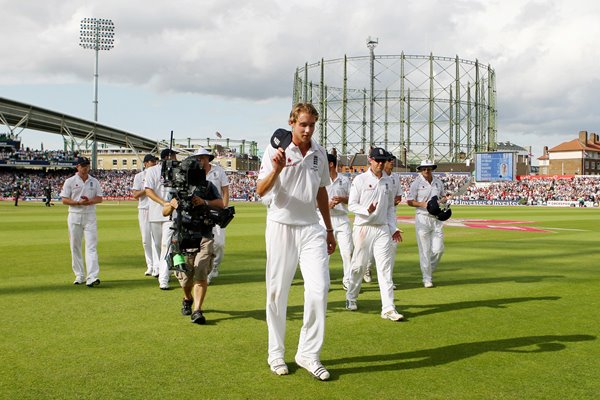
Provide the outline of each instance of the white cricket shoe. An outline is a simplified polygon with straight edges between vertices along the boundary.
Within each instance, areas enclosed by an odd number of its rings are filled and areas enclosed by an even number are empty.
[[[330,378],[330,374],[321,363],[320,361],[316,360],[311,360],[298,355],[296,355],[295,358],[296,364],[300,367],[305,369],[315,378],[322,381],[328,380]]]
[[[396,311],[397,310],[393,309],[389,311],[381,314],[381,318],[393,321],[400,321],[404,320],[404,316]]]
[[[427,288],[433,288],[434,286],[432,282],[430,281],[426,281],[428,282],[424,282],[424,287]]]
[[[355,300],[346,300],[346,309],[351,311],[355,311],[358,309],[357,305],[357,301]]]
[[[367,268],[363,277],[364,282],[368,283],[372,282],[372,279],[371,272],[370,268]]]
[[[289,373],[288,367],[284,360],[281,357],[270,362],[270,368],[273,373],[280,376],[285,375]]]
[[[208,283],[210,284],[212,280],[218,277],[219,275],[218,265],[214,265],[212,269],[207,278]]]

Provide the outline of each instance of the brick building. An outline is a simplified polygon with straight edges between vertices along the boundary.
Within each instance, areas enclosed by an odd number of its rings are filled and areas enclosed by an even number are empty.
[[[540,175],[600,175],[600,137],[595,133],[589,133],[586,131],[580,131],[578,137],[570,141],[564,142],[550,149],[544,146],[544,154],[538,158]]]

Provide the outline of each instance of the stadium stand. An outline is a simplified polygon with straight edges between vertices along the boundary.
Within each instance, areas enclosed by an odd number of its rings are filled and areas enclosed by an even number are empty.
[[[538,176],[522,177],[519,181],[492,183],[472,183],[464,194],[453,199],[456,204],[544,205],[597,207],[600,199],[600,176]],[[20,189],[23,200],[40,200],[44,198],[44,189],[49,184],[52,189],[53,199],[57,198],[65,179],[74,174],[74,168],[41,168],[34,163],[17,168],[6,166],[0,169],[0,198],[7,200],[12,198],[17,184]],[[102,184],[106,199],[131,200],[130,190],[136,170],[98,170],[93,174]],[[42,151],[28,149],[0,151],[0,160],[22,160],[65,163],[70,165],[76,157],[75,153],[57,150]],[[233,201],[257,201],[256,188],[257,173],[253,171],[229,172],[230,184],[230,196]],[[471,179],[471,175],[463,173],[441,173],[436,175],[441,178],[448,192],[452,193]],[[400,173],[401,183],[406,194],[416,173]]]

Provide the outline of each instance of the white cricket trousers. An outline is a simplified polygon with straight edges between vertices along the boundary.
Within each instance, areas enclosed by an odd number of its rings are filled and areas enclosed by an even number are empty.
[[[215,225],[213,229],[213,246],[214,256],[213,265],[218,267],[221,264],[224,254],[225,238],[226,230],[217,225]]]
[[[444,251],[443,222],[429,215],[421,214],[416,214],[415,219],[415,223],[416,237],[418,246],[420,262],[420,268],[422,273],[423,283],[432,282],[432,275],[436,268],[442,256]]]
[[[70,246],[72,258],[72,269],[78,281],[83,281],[85,276],[86,284],[92,284],[99,277],[99,266],[97,250],[97,240],[98,242],[96,213],[68,213],[68,225],[70,241]],[[82,245],[85,237],[85,262],[87,269],[87,277],[84,270],[82,250]]]
[[[347,300],[357,300],[361,286],[366,267],[370,260],[374,259],[377,272],[378,282],[382,306],[382,314],[391,310],[395,310],[394,300],[393,279],[393,263],[394,257],[393,252],[395,248],[392,244],[392,239],[387,225],[367,225],[357,226],[355,225],[353,229],[354,249],[351,266],[351,276],[346,297]]]
[[[160,287],[169,287],[169,281],[170,273],[166,259],[167,256],[171,238],[173,231],[171,228],[173,221],[160,221],[158,222],[150,222],[150,224],[153,241],[156,251],[159,256],[154,265],[154,269],[158,271],[158,281]]]
[[[346,283],[350,281],[351,269],[351,260],[353,251],[352,228],[347,215],[343,216],[337,216],[331,215],[332,228],[334,229],[334,234],[342,260],[343,272],[343,282]]]
[[[153,254],[154,252],[150,224],[148,220],[148,208],[139,208],[138,211],[138,219],[144,253],[147,268],[147,272],[153,273],[153,266],[155,262],[153,258]]]
[[[265,236],[267,257],[266,268],[266,312],[268,331],[268,362],[284,357],[288,295],[295,272],[299,264],[304,282],[304,310],[303,323],[300,334],[297,355],[313,360],[319,360],[324,339],[328,292],[330,280],[325,229],[317,223],[303,226],[281,224],[267,219]]]

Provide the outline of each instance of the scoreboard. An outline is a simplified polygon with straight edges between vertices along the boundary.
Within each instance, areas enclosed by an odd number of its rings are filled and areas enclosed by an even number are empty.
[[[515,180],[516,174],[515,152],[483,152],[481,153],[476,153],[475,164],[475,170],[476,180],[479,182],[490,182],[511,181]]]

